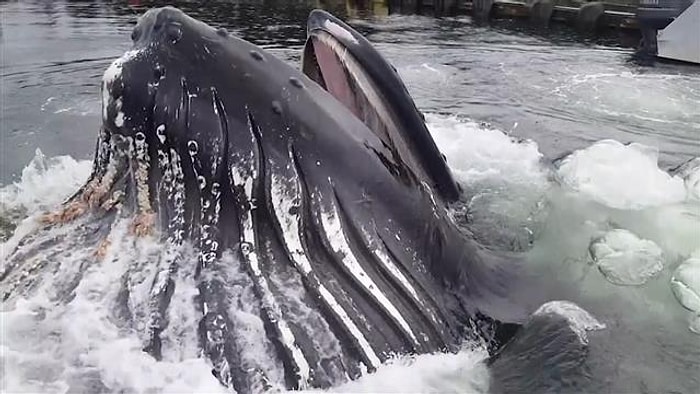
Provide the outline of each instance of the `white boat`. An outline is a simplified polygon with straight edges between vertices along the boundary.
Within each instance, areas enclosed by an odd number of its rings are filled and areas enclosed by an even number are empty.
[[[657,36],[658,56],[662,58],[677,60],[700,64],[700,0],[695,0],[689,7],[662,30],[659,31]]]

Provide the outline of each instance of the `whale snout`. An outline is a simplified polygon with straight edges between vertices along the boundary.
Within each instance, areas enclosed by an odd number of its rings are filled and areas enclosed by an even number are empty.
[[[150,42],[177,43],[182,36],[183,28],[191,19],[181,11],[172,7],[163,7],[150,10],[141,17],[132,32],[131,38],[134,43]]]

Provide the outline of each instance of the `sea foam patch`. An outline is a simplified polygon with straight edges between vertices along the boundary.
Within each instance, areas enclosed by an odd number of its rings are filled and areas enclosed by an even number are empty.
[[[69,156],[47,157],[37,148],[34,158],[23,170],[19,181],[0,188],[0,215],[4,216],[9,212],[20,210],[25,214],[33,214],[54,207],[62,202],[79,188],[85,181],[89,175],[91,167],[91,162],[87,160],[78,161]]]
[[[593,200],[612,208],[636,210],[680,202],[685,200],[687,195],[684,180],[678,176],[672,176],[658,167],[658,149],[636,143],[626,145],[614,140],[602,140],[584,149],[576,151],[564,159],[559,166],[557,174],[563,185]]]
[[[463,209],[459,204],[454,206],[469,222],[479,242],[512,250],[524,250],[530,247],[546,218],[545,204],[546,196],[551,186],[548,169],[542,163],[543,156],[534,141],[528,140],[520,141],[499,130],[453,116],[426,114],[426,121],[437,146],[446,157],[447,162],[457,181],[466,190],[462,198]]]
[[[641,285],[658,274],[663,268],[664,257],[663,252],[653,241],[642,239],[630,231],[622,229],[615,229],[606,233],[601,237],[592,242],[589,249],[595,263],[607,280],[614,284],[623,285]]]
[[[693,312],[700,315],[700,251],[697,251],[694,256],[681,263],[674,272],[671,281],[671,287],[675,296],[684,307]]]

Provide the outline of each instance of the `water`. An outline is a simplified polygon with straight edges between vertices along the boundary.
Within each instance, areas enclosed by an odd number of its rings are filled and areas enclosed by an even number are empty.
[[[699,294],[696,262],[700,247],[700,170],[693,166],[676,174],[667,170],[700,155],[700,69],[676,64],[640,65],[633,60],[631,49],[613,46],[606,40],[581,41],[567,32],[535,33],[508,25],[478,26],[465,17],[437,19],[418,16],[382,16],[355,12],[341,4],[327,6],[341,16],[353,15],[352,24],[365,33],[397,68],[421,109],[438,144],[466,192],[454,211],[457,220],[470,226],[481,243],[522,253],[533,271],[551,279],[550,298],[575,301],[607,327],[590,335],[592,388],[610,392],[700,392],[700,336],[690,331],[700,325],[694,295]],[[100,117],[99,79],[110,62],[130,47],[129,32],[143,6],[133,2],[1,2],[2,83],[0,205],[0,237],[5,241],[1,255],[35,226],[32,218],[62,201],[87,177]],[[2,307],[1,386],[7,392],[117,391],[210,392],[222,390],[192,346],[193,316],[179,316],[170,335],[183,344],[166,362],[156,362],[142,353],[137,336],[119,331],[107,318],[104,303],[122,271],[142,263],[159,251],[159,245],[135,241],[124,234],[109,247],[110,269],[91,268],[68,308],[51,307],[89,252],[78,247],[63,261],[48,261],[61,269],[54,286],[38,284],[34,295]],[[179,6],[212,24],[223,26],[296,65],[305,36],[306,15],[314,3],[274,1],[265,3],[183,2]],[[488,392],[488,372],[483,365],[484,350],[468,348],[456,355],[433,355],[399,359],[374,374],[336,389],[353,392]],[[252,315],[240,312],[253,341],[259,325]],[[653,251],[652,274],[645,264],[634,265],[635,256],[647,256]],[[621,285],[619,278],[645,278],[642,286]],[[618,258],[594,259],[595,250],[604,250]],[[71,236],[69,229],[49,236]],[[191,278],[182,272],[184,286]]]

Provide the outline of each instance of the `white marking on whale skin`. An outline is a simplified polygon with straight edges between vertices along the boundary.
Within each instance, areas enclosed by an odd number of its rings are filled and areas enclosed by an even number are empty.
[[[125,63],[135,58],[142,50],[129,50],[123,54],[120,58],[115,59],[103,74],[103,82],[108,84],[113,82],[117,78],[121,76],[122,68]]]
[[[372,238],[369,232],[363,227],[362,232],[365,242],[371,245],[371,250],[374,255],[390,274],[413,299],[421,307],[426,308],[426,306],[416,290],[408,279],[400,270],[389,255],[385,248],[376,242],[371,241]],[[423,312],[427,312],[435,323],[436,319],[431,310],[427,309],[423,309]]]
[[[151,212],[151,207],[149,195],[148,174],[150,164],[147,150],[148,149],[144,133],[138,132],[134,140],[134,144],[136,156],[136,170],[135,175],[137,194],[137,201],[138,207],[141,212]]]
[[[197,155],[198,151],[198,145],[197,141],[193,140],[190,140],[187,145],[188,147],[188,151],[190,156],[193,157]]]
[[[115,108],[117,112],[114,122],[115,126],[119,127],[119,128],[123,127],[124,123],[124,116],[125,116],[122,110],[122,100],[123,99],[119,98],[115,101]]]
[[[165,124],[160,124],[156,129],[156,134],[161,144],[165,144],[166,140],[165,130],[166,130]]]
[[[121,77],[122,69],[124,64],[133,59],[142,51],[140,50],[130,50],[123,54],[121,57],[114,60],[104,73],[102,79],[102,98],[103,120],[107,120],[108,114],[108,106],[110,102],[110,88],[116,79]]]
[[[172,201],[173,197],[174,181],[173,171],[171,167],[171,162],[167,151],[165,151],[159,148],[157,151],[157,156],[158,158],[157,163],[162,175],[156,190],[158,194],[156,198],[160,201],[163,196],[169,201]]]
[[[431,202],[431,208],[435,217],[438,217],[438,209],[437,211],[438,206],[434,196],[432,190],[428,184],[424,181],[421,182],[421,183],[423,187]]]
[[[238,168],[232,168],[231,173],[234,182],[233,186],[243,190],[250,209],[245,209],[242,216],[241,251],[243,258],[252,274],[251,276],[261,294],[261,303],[271,324],[275,325],[280,335],[280,341],[292,357],[293,361],[297,368],[297,386],[301,389],[307,388],[310,379],[311,369],[303,353],[296,343],[295,337],[287,323],[282,317],[282,313],[272,293],[260,267],[256,245],[256,238],[251,211],[255,209],[252,201],[254,178],[245,174]]]
[[[336,36],[341,37],[349,41],[354,44],[358,44],[357,39],[346,29],[334,22],[330,20],[326,20],[324,23],[324,27],[332,34]]]
[[[170,229],[176,231],[170,231],[175,242],[179,243],[183,241],[184,235],[182,231],[185,221],[185,191],[184,174],[182,169],[180,156],[175,149],[171,148],[170,151],[170,168],[172,172],[173,179],[172,184],[172,193],[169,195],[173,202],[174,208],[174,214],[170,221],[169,226]]]
[[[300,186],[295,172],[295,177],[291,184],[291,189],[287,194],[282,186],[284,181],[273,172],[271,176],[271,184],[270,189],[273,211],[282,231],[283,242],[289,256],[296,269],[306,278],[312,273],[312,268],[302,244],[300,226],[301,199]],[[319,282],[318,289],[320,297],[350,334],[354,337],[360,347],[360,350],[368,361],[370,368],[376,368],[382,363],[361,331],[331,293],[323,284]]]
[[[200,222],[204,224],[200,228],[200,260],[202,264],[202,268],[205,268],[215,261],[217,256],[216,249],[212,249],[213,242],[216,236],[215,232],[209,229],[216,228],[219,219],[218,214],[209,215],[207,211],[214,204],[214,212],[218,213],[220,209],[220,201],[219,194],[212,194],[212,199],[209,199],[207,195],[200,193]],[[200,174],[200,169],[201,165],[197,157],[198,151],[198,143],[194,140],[190,140],[187,145],[193,172],[198,182],[198,188],[202,192],[206,186],[206,178]]]
[[[341,260],[347,270],[355,279],[380,305],[399,325],[404,332],[410,337],[413,342],[417,345],[418,341],[410,326],[398,310],[391,302],[362,267],[353,252],[350,246],[342,227],[336,205],[333,203],[331,209],[325,212],[320,212],[321,223],[325,233],[325,236],[333,252],[342,257]]]

